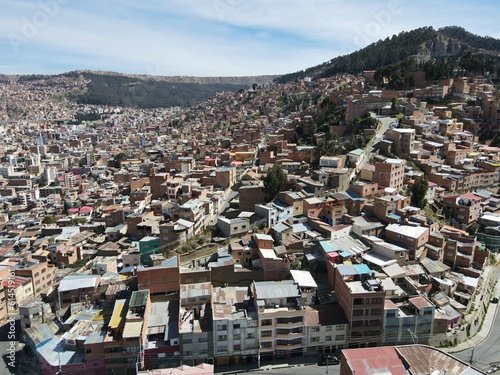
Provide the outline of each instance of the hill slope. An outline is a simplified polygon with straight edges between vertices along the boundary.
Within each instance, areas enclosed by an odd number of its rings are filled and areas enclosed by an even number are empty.
[[[412,31],[400,33],[374,43],[362,49],[347,55],[337,57],[327,62],[304,70],[279,77],[275,81],[280,83],[292,81],[300,77],[308,76],[315,77],[325,77],[340,73],[350,73],[355,74],[365,70],[375,70],[396,64],[405,65],[412,69],[422,69],[421,64],[431,61],[438,61],[449,58],[453,60],[475,53],[486,55],[492,60],[494,67],[500,66],[498,59],[500,48],[500,40],[488,37],[477,36],[459,27],[447,27],[437,31],[430,27],[424,27]],[[445,67],[452,69],[457,67],[452,65]],[[484,64],[489,67],[485,60]]]
[[[227,91],[237,91],[241,89],[247,89],[255,83],[259,84],[271,82],[274,76],[243,77],[171,77],[136,75],[127,75],[115,73],[83,71],[84,72],[71,72],[67,74],[77,75],[89,80],[86,91],[73,96],[74,101],[84,104],[116,105],[146,108],[181,106],[190,106],[213,96],[216,92]]]
[[[193,105],[201,101],[211,98],[215,93],[223,91],[236,91],[251,88],[253,84],[261,84],[270,83],[276,76],[224,77],[194,77],[180,76],[176,77],[122,74],[113,72],[91,71],[73,71],[55,76],[39,75],[30,75],[20,76],[19,80],[30,81],[45,80],[56,77],[65,77],[77,80],[84,80],[88,82],[83,90],[75,90],[68,95],[69,99],[78,103],[83,104],[126,106],[145,108],[167,107],[178,106],[184,107]]]

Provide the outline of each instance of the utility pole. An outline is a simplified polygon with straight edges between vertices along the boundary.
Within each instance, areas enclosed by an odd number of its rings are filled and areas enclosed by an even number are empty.
[[[473,362],[474,348],[473,346],[472,348],[470,360],[470,364],[471,366]]]

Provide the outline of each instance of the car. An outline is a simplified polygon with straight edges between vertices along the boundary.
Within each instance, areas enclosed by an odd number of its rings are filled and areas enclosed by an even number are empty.
[[[494,297],[493,299],[492,297],[491,303],[498,303],[499,301],[500,300],[496,297]]]
[[[323,365],[336,365],[340,363],[340,360],[338,356],[337,355],[329,354],[323,354],[321,358],[320,364]]]

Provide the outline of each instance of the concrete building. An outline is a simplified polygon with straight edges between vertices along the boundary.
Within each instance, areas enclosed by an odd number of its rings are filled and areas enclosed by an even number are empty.
[[[383,312],[385,296],[385,292],[380,281],[373,274],[369,267],[364,264],[354,265],[350,266],[341,264],[336,266],[335,273],[335,293],[349,323],[348,337],[347,342],[348,346],[352,348],[356,347],[377,346],[381,345],[383,334]]]
[[[389,299],[385,299],[384,312],[384,330],[383,345],[400,344],[428,344],[433,335],[434,317],[435,306],[423,296],[411,297],[406,301],[396,303]]]
[[[296,282],[292,280],[253,282],[251,286],[251,292],[257,311],[259,323],[260,339],[260,359],[286,358],[293,356],[301,356],[304,354],[306,341],[305,320],[306,310],[302,301],[300,288]]]
[[[422,256],[425,255],[424,251],[425,245],[428,241],[429,237],[429,228],[418,226],[412,226],[396,224],[390,224],[385,228],[386,235],[386,239],[409,249],[410,251],[410,259],[421,259]]]
[[[213,328],[214,329],[213,340],[214,356],[217,365],[221,365],[235,363],[256,361],[258,356],[259,346],[259,338],[258,317],[256,311],[251,311],[249,302],[248,287],[217,287],[213,289],[212,300]]]

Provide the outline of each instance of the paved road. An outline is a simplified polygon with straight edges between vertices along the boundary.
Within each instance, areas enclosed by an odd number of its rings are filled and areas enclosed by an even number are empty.
[[[304,357],[302,358],[292,358],[290,365],[286,363],[280,364],[269,362],[270,363],[262,362],[259,371],[254,366],[253,368],[242,365],[224,366],[216,367],[216,374],[235,374],[248,371],[253,372],[271,374],[302,375],[322,375],[326,374],[331,375],[340,375],[340,365],[320,366],[311,363],[315,361],[309,357]],[[300,363],[304,361],[304,365]]]
[[[492,367],[491,363],[500,363],[500,315],[498,312],[499,308],[497,303],[495,318],[490,331],[486,339],[480,344],[476,345],[474,349],[468,349],[458,353],[453,353],[454,356],[469,363],[472,355],[472,365],[477,368],[484,371],[490,370]],[[494,305],[490,305],[491,308]]]

